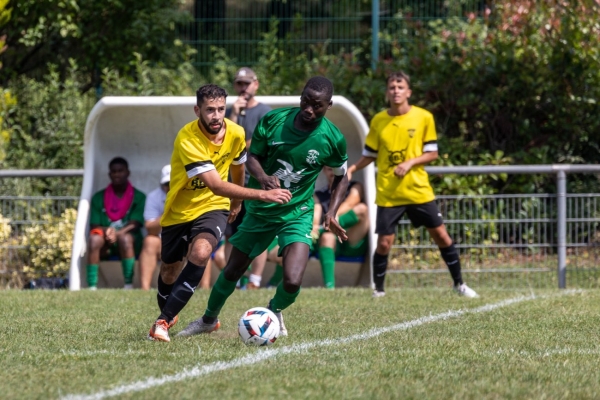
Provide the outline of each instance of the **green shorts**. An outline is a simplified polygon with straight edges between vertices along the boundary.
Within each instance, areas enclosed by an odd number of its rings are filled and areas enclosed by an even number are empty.
[[[281,255],[284,248],[290,244],[298,242],[305,243],[310,247],[312,244],[312,238],[311,234],[313,218],[313,210],[311,209],[300,215],[293,221],[279,223],[275,223],[257,217],[252,214],[246,213],[242,222],[239,226],[237,231],[230,239],[230,243],[239,250],[247,255],[251,258],[254,258],[270,247],[276,236],[280,247],[277,255]]]

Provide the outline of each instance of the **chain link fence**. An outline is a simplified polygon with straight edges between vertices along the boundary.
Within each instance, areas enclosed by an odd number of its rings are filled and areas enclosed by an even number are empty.
[[[382,55],[391,42],[395,43],[415,39],[406,24],[407,20],[426,22],[430,20],[464,16],[482,11],[490,1],[480,0],[429,0],[425,1],[409,0],[384,0],[375,2],[371,0],[323,0],[287,1],[278,0],[218,1],[196,0],[192,8],[193,20],[178,27],[181,40],[197,50],[193,63],[202,69],[213,65],[213,48],[222,48],[239,65],[253,65],[258,61],[259,43],[270,29],[273,21],[277,21],[276,37],[283,41],[286,54],[306,53],[310,55],[320,51],[329,54],[350,53],[354,48],[363,47],[367,54],[374,43],[383,50]],[[379,18],[379,34],[373,35],[372,28],[374,8]],[[376,36],[382,36],[381,43],[376,40]]]

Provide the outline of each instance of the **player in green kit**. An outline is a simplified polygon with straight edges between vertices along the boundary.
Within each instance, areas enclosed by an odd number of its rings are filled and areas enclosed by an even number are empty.
[[[220,325],[218,316],[227,299],[235,289],[236,283],[247,269],[253,259],[267,249],[276,236],[280,247],[279,253],[283,258],[284,276],[268,306],[278,317],[281,327],[281,335],[288,335],[281,312],[295,302],[300,290],[303,276],[309,257],[309,250],[312,243],[312,232],[314,204],[313,195],[315,183],[320,172],[326,166],[332,167],[335,176],[332,185],[332,195],[330,208],[326,214],[323,227],[337,235],[340,240],[347,240],[347,236],[335,218],[336,213],[345,196],[348,183],[346,174],[347,166],[346,141],[341,132],[325,115],[332,105],[333,84],[325,77],[313,77],[306,84],[302,93],[300,107],[284,108],[273,110],[263,117],[255,129],[248,159],[246,164],[251,176],[248,187],[260,189],[277,188],[288,189],[292,194],[292,199],[286,204],[274,206],[246,200],[246,213],[237,233],[230,238],[233,248],[227,264],[218,278],[211,292],[207,308],[203,317],[190,323],[178,336],[187,336],[215,331]]]

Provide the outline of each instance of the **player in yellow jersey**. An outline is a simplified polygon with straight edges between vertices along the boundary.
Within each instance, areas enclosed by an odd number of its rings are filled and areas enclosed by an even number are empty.
[[[226,90],[208,83],[197,90],[197,105],[193,108],[198,119],[185,125],[179,132],[175,140],[171,161],[171,174],[170,189],[167,195],[164,213],[161,219],[162,232],[161,267],[158,283],[158,303],[161,314],[153,325],[148,336],[150,340],[170,341],[168,331],[177,321],[179,313],[189,301],[201,279],[211,254],[221,239],[227,222],[231,222],[240,210],[242,200],[247,199],[282,204],[288,203],[292,196],[290,191],[281,189],[263,190],[244,188],[244,164],[246,160],[245,134],[242,127],[225,118],[225,102],[227,95]],[[184,256],[188,259],[185,268],[181,269]],[[233,183],[226,182],[230,170]]]
[[[462,280],[459,254],[447,232],[440,212],[434,200],[435,196],[424,166],[438,157],[437,137],[434,120],[432,114],[421,108],[408,104],[411,93],[409,76],[403,72],[397,72],[390,75],[387,79],[386,97],[389,102],[389,108],[375,115],[371,122],[362,156],[357,163],[349,167],[349,175],[375,161],[378,169],[376,188],[377,219],[376,218],[377,247],[373,257],[373,277],[375,285],[374,297],[384,297],[384,283],[390,249],[394,242],[397,224],[405,213],[415,227],[425,226],[432,238],[440,249],[441,254],[450,271],[456,292],[467,297],[477,297],[477,293],[467,286]]]

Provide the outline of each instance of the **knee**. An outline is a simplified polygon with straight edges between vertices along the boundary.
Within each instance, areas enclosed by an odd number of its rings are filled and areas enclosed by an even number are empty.
[[[388,255],[390,251],[392,246],[392,240],[378,240],[377,247],[377,253],[384,255]]]
[[[211,256],[213,250],[213,246],[205,240],[200,239],[194,241],[191,247],[190,251],[188,255],[188,260],[192,262],[197,265],[206,265]]]
[[[161,239],[158,237],[154,235],[148,235],[144,238],[143,243],[143,250],[157,254],[159,254],[161,249]]]
[[[91,235],[88,242],[89,251],[92,252],[99,252],[102,248],[103,247],[105,242],[103,237],[99,235]]]
[[[162,278],[165,283],[170,283],[174,282],[177,278],[179,274],[180,270],[181,262],[170,264],[166,264],[163,262],[160,269],[160,274]]]
[[[368,217],[368,206],[364,203],[358,203],[353,209],[353,210],[358,217],[362,220]]]
[[[120,248],[122,248],[126,249],[133,248],[134,241],[133,236],[129,233],[127,233],[123,235],[119,235],[117,241]]]
[[[335,244],[337,239],[336,235],[330,232],[324,232],[319,239],[319,247],[322,247],[335,248]]]

